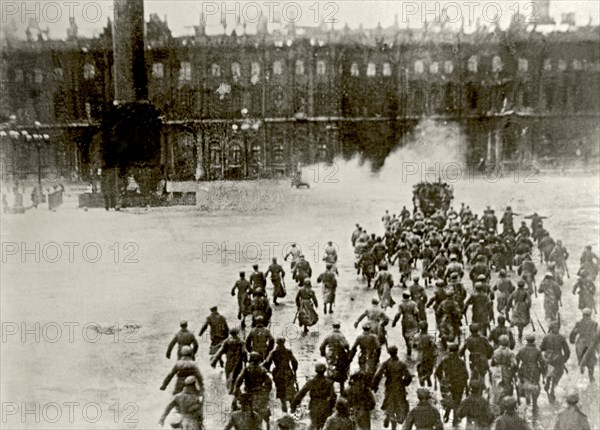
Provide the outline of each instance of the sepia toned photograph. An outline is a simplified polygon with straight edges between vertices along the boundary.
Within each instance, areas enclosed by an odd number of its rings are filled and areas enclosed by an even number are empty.
[[[103,430],[600,430],[598,291],[600,235],[600,4],[593,0],[310,0],[306,1],[96,0],[0,0],[0,248],[0,429]]]

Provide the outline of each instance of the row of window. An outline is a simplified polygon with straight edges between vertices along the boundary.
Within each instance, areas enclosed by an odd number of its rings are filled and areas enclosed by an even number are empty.
[[[386,62],[380,65],[370,61],[366,68],[366,76],[371,77],[377,76],[379,69],[382,76],[392,76],[392,65]],[[447,60],[442,63],[435,61],[428,64],[429,74],[438,74],[442,68],[445,74],[452,74],[454,70],[454,61]],[[190,62],[181,62],[179,72],[179,82],[188,82],[192,81],[192,66]],[[96,77],[96,67],[90,63],[86,63],[83,67],[83,78],[90,81]],[[251,62],[250,67],[251,82],[256,83],[260,77],[261,65],[257,62]],[[157,62],[152,65],[152,76],[156,79],[164,78],[165,70],[163,63]],[[492,58],[492,73],[501,73],[505,67],[499,55]],[[474,73],[478,72],[479,62],[477,56],[471,56],[467,62],[467,71]],[[414,74],[420,75],[425,73],[426,65],[424,60],[415,60],[413,68]],[[231,66],[231,74],[235,80],[241,78],[242,72],[240,63],[234,62]],[[282,60],[275,60],[272,66],[272,74],[277,75],[282,75],[284,66]],[[316,64],[316,73],[320,76],[326,75],[327,69],[325,61],[319,60]],[[45,78],[41,69],[34,68],[33,73],[34,83],[41,84]],[[295,61],[295,75],[305,75],[304,61],[300,59]],[[588,62],[574,59],[571,64],[572,70],[579,71],[584,69],[584,64],[588,66]],[[528,60],[520,58],[518,62],[518,71],[525,74],[529,68]],[[220,77],[223,72],[220,65],[212,64],[210,68],[210,74],[214,77]],[[357,77],[361,75],[359,63],[352,63],[350,67],[350,76]],[[566,71],[568,67],[567,60],[559,59],[555,68],[560,71]],[[14,82],[20,82],[24,81],[24,74],[22,69],[15,69]],[[543,66],[544,71],[553,71],[553,60],[545,59]],[[63,80],[63,69],[55,68],[53,73],[55,78],[59,80]],[[599,66],[594,64],[592,70],[599,71]]]

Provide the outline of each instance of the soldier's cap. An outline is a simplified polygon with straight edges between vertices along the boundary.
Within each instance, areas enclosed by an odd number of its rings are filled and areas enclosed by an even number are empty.
[[[505,277],[507,274],[505,269],[501,269],[499,272],[499,276],[501,277]]]
[[[249,356],[249,361],[252,363],[256,363],[261,361],[261,355],[257,352],[251,352]]]
[[[242,278],[243,277],[245,276],[245,271],[240,271],[239,274]]]
[[[210,308],[210,311],[214,312],[218,310],[218,307],[216,306],[214,306]]]
[[[348,411],[348,405],[347,400],[340,396],[336,402],[336,403],[335,407],[336,411],[340,413],[340,414],[347,415]]]
[[[339,328],[341,327],[341,323],[337,321],[335,322],[333,322],[332,325],[333,328]]]
[[[381,270],[386,269],[387,271],[388,265],[387,267],[387,263],[383,262],[379,264],[379,269]]]
[[[196,377],[194,376],[189,376],[183,381],[184,385],[194,385],[196,382]]]
[[[410,292],[406,291],[403,292],[403,297],[405,298],[409,298],[410,296]]]
[[[283,345],[285,342],[285,338],[283,337],[279,337],[276,339],[276,343],[279,344]]]
[[[469,388],[472,390],[476,391],[482,388],[483,388],[482,383],[480,380],[476,379],[471,379],[471,381],[469,383]]]
[[[375,305],[379,304],[379,300],[377,298],[373,298],[371,302],[374,306]]]
[[[239,334],[239,329],[237,328],[231,328],[229,331],[230,335],[235,335]]]
[[[534,334],[530,334],[526,336],[526,341],[529,343],[534,343],[536,339],[535,335]]]
[[[414,282],[418,282],[420,279],[421,278],[417,275],[415,275],[414,277],[413,275],[413,280]]]
[[[449,346],[448,347],[449,351],[454,352],[455,352],[459,351],[459,347],[458,343],[451,343],[447,345]]]
[[[554,276],[555,275],[551,272],[546,272],[545,275],[545,277],[549,277],[553,278]]]
[[[523,279],[519,279],[517,282],[517,286],[520,287],[524,287],[525,285],[525,281]]]
[[[475,323],[471,323],[473,324],[470,324],[469,328],[471,332],[474,332],[479,330],[479,324]]]
[[[258,323],[262,323],[264,321],[264,317],[260,315],[259,315],[255,317],[255,322]]]
[[[454,279],[455,280],[459,278],[459,274],[456,272],[454,272],[450,275],[451,279]]]
[[[394,345],[388,347],[388,351],[389,355],[396,356],[398,352],[398,347]]]
[[[187,327],[188,323],[186,320],[181,320],[180,323],[180,327]]]
[[[478,275],[476,279],[480,281],[484,281],[488,278],[485,275],[481,274],[479,275]]]
[[[444,281],[442,279],[438,279],[437,281],[436,279],[435,285],[439,287],[443,287],[444,285]]]
[[[324,373],[326,370],[326,365],[322,363],[316,363],[315,366],[315,371],[318,373]]]
[[[508,346],[509,344],[509,337],[506,335],[501,335],[498,340],[498,343],[503,346]]]
[[[585,316],[591,316],[592,314],[592,310],[589,308],[584,308],[582,311],[582,315]]]
[[[310,279],[305,279],[303,283],[306,286],[311,286],[311,282]]]
[[[417,389],[417,396],[419,400],[426,400],[430,398],[431,398],[431,394],[429,390],[424,388],[421,388]]]
[[[484,239],[480,239],[479,241],[480,245],[481,243],[485,243],[485,240]]]
[[[451,254],[449,258],[451,260],[456,260],[457,258],[458,257],[454,254]]]
[[[369,322],[367,322],[363,324],[362,327],[363,330],[368,331],[371,329],[371,326]]]
[[[276,425],[277,423],[278,429],[284,430],[282,429],[294,429],[296,424],[295,423],[294,419],[290,415],[286,414],[277,420]]]
[[[425,321],[420,321],[419,324],[419,328],[422,330],[427,330],[428,328],[428,323]]]
[[[484,286],[484,284],[480,282],[476,282],[474,285],[474,288],[477,289],[482,289]]]
[[[254,264],[252,267],[255,269],[258,269],[259,265],[258,264]]]
[[[485,261],[486,258],[485,255],[482,254],[478,256],[477,259],[481,261]]]
[[[506,320],[504,316],[501,315],[497,317],[498,324],[504,324]]]
[[[566,402],[571,405],[576,405],[579,401],[579,394],[577,393],[570,393],[566,398]]]
[[[183,346],[180,351],[181,355],[184,356],[189,356],[192,354],[192,350],[191,347],[187,346]]]
[[[277,262],[277,258],[275,257],[273,257],[272,260],[275,264]]]
[[[554,330],[558,331],[560,328],[560,324],[557,322],[559,321],[552,321],[548,326],[548,330],[550,331],[554,331]]]
[[[332,268],[332,264],[330,263],[326,263],[326,268],[328,269]]]
[[[502,410],[507,411],[511,411],[516,410],[518,402],[517,402],[516,398],[512,397],[505,397],[502,401]]]

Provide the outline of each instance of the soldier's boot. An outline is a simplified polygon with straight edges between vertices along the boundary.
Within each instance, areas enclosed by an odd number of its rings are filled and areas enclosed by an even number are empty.
[[[331,315],[334,311],[333,310],[333,305],[331,302],[329,308],[329,312]]]
[[[588,367],[588,376],[590,383],[594,383],[595,382],[594,371],[594,367]]]
[[[397,422],[393,420],[391,420],[391,430],[396,430],[397,426]]]
[[[429,375],[426,380],[427,382],[428,387],[430,388],[432,387],[432,383],[431,378]]]
[[[450,408],[446,408],[448,409],[445,409],[443,419],[444,423],[448,423],[449,422],[449,418],[451,409]]]
[[[390,423],[390,420],[388,416],[387,416],[384,418],[383,425],[384,428],[388,428]]]
[[[288,412],[287,403],[285,399],[280,399],[281,403],[281,409],[284,414]]]
[[[327,304],[325,304],[324,307],[324,313],[326,316],[327,312]]]

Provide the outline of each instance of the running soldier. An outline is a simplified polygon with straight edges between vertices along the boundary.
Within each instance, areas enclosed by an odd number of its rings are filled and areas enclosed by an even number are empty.
[[[326,263],[326,271],[319,275],[317,279],[317,283],[322,283],[323,287],[324,315],[328,314],[327,313],[327,308],[329,304],[329,314],[333,313],[333,306],[335,303],[336,292],[337,286],[337,280],[331,263]]]
[[[269,396],[272,389],[272,381],[267,372],[260,364],[262,362],[261,355],[255,351],[249,354],[249,364],[241,373],[234,384],[235,390],[236,398],[240,399],[242,395],[240,389],[243,383],[245,389],[245,393],[250,397],[252,405],[252,410],[255,411],[266,424],[267,430],[270,428],[270,419],[271,413],[269,407]]]
[[[310,279],[312,275],[312,269],[309,262],[305,260],[304,255],[301,254],[298,261],[296,263],[293,270],[293,279],[295,279],[299,286],[303,286],[306,279]]]
[[[462,307],[457,302],[454,296],[449,295],[442,303],[440,306],[441,312],[441,327],[438,328],[440,334],[442,350],[445,350],[448,343],[458,342],[461,334],[461,329]]]
[[[530,428],[526,421],[519,417],[517,411],[518,401],[513,397],[507,397],[502,401],[501,408],[502,415],[495,420],[494,425],[494,430],[530,430]]]
[[[292,243],[289,251],[285,256],[283,260],[287,262],[289,257],[291,257],[290,268],[290,270],[292,273],[293,280],[296,280],[295,275],[295,267],[297,263],[300,259],[301,254],[302,254],[300,250],[296,245],[295,243]]]
[[[595,298],[596,291],[596,287],[593,282],[589,279],[588,274],[585,270],[580,271],[578,279],[573,288],[573,295],[579,294],[579,309],[583,309],[587,308],[592,309],[596,309]]]
[[[500,380],[495,388],[495,403],[499,405],[501,404],[504,397],[513,395],[515,376],[518,369],[515,355],[509,348],[509,338],[505,335],[501,335],[498,341],[499,345],[492,355],[491,366],[495,369],[497,369],[494,376],[498,376]]]
[[[367,288],[371,288],[371,280],[375,277],[376,267],[376,263],[374,255],[369,251],[362,254],[357,263],[357,276],[362,270],[363,275],[367,280]]]
[[[340,384],[340,392],[343,391],[345,382],[348,377],[350,347],[346,339],[340,330],[341,325],[338,321],[332,324],[333,329],[332,333],[325,338],[320,347],[320,352],[321,356],[326,358],[327,364],[327,375],[331,380]]]
[[[255,327],[256,326],[256,322],[259,317],[263,319],[264,326],[268,326],[270,324],[270,320],[272,316],[272,309],[267,298],[266,294],[262,288],[257,288],[254,292],[254,296],[251,303],[252,322],[252,326]],[[245,327],[245,319],[242,323],[242,329],[246,328]]]
[[[175,395],[181,392],[185,384],[185,380],[189,376],[195,377],[200,388],[198,392],[203,392],[203,379],[198,367],[191,356],[193,350],[188,346],[184,346],[181,350],[182,357],[176,363],[161,385],[160,390],[164,391],[174,376],[177,375],[177,379],[173,393]]]
[[[263,272],[259,270],[259,265],[254,263],[253,268],[253,273],[251,274],[249,279],[253,293],[253,294],[259,289],[265,290],[266,284],[266,278]]]
[[[484,377],[489,371],[489,365],[488,361],[492,358],[494,350],[488,340],[479,333],[480,328],[479,325],[474,323],[470,325],[471,336],[466,339],[464,344],[460,351],[460,355],[464,357],[465,351],[469,351],[469,361],[471,376],[471,380],[479,380],[483,386],[484,384]]]
[[[404,422],[409,410],[409,405],[406,398],[407,394],[406,390],[407,386],[412,382],[412,377],[406,364],[397,358],[398,348],[395,346],[390,346],[388,350],[390,358],[381,364],[373,379],[373,391],[377,392],[381,380],[385,377],[385,396],[381,407],[386,416],[383,424],[386,429],[391,422],[391,429],[396,430],[397,424],[401,424]]]
[[[170,359],[172,349],[173,349],[176,344],[178,345],[177,352],[177,360],[181,359],[181,349],[185,346],[189,346],[193,352],[191,354],[192,360],[195,360],[195,354],[198,350],[198,343],[196,338],[192,332],[187,329],[188,323],[186,320],[180,322],[180,330],[174,337],[169,344],[167,349],[166,356],[167,359]]]
[[[279,337],[276,341],[276,348],[270,352],[267,358],[262,365],[268,372],[272,363],[274,366],[272,373],[272,378],[276,388],[276,398],[280,400],[282,413],[288,413],[287,402],[291,402],[295,397],[297,383],[296,378],[296,374],[298,366],[298,362],[291,350],[285,348],[285,338]]]
[[[242,340],[239,336],[239,332],[237,328],[232,328],[230,331],[230,336],[224,341],[219,349],[211,360],[211,367],[216,367],[217,362],[221,362],[221,356],[224,354],[226,358],[225,369],[225,373],[229,394],[233,394],[234,384],[242,370],[247,359],[247,354]]]
[[[544,294],[544,301],[545,319],[549,322],[556,321],[558,318],[559,305],[561,302],[561,298],[562,292],[552,273],[547,272],[537,292]]]
[[[411,270],[411,265],[412,255],[407,247],[406,243],[402,242],[399,244],[399,248],[396,254],[390,258],[391,265],[394,265],[396,260],[398,260],[399,271],[400,273],[400,277],[399,284],[405,285],[406,281],[410,278]]]
[[[310,394],[310,401],[308,406],[311,422],[311,428],[315,430],[321,430],[324,426],[327,418],[331,415],[336,402],[336,397],[333,382],[325,376],[326,368],[325,364],[318,362],[315,366],[316,375],[305,384],[296,395],[291,403],[291,412],[295,413],[296,409],[306,394]]]
[[[250,395],[245,393],[240,395],[239,402],[242,410],[232,412],[230,419],[225,428],[225,430],[262,430],[262,419],[257,413],[253,411],[252,404],[252,399]]]
[[[304,328],[303,332],[308,334],[308,327],[315,325],[318,321],[318,315],[314,308],[318,308],[318,301],[314,292],[312,289],[311,284],[309,279],[304,280],[303,288],[299,289],[296,297],[297,317],[299,325]],[[296,318],[294,320],[295,323]]]
[[[519,279],[517,283],[517,290],[510,295],[507,304],[506,310],[507,314],[512,308],[513,310],[511,321],[511,326],[516,326],[518,329],[518,339],[521,344],[522,342],[524,327],[531,323],[530,313],[531,303],[531,297],[529,292],[525,288],[525,280]]]
[[[260,316],[256,318],[256,326],[252,329],[250,331],[245,341],[245,345],[247,353],[255,353],[260,359],[259,364],[263,362],[274,347],[274,340],[269,329],[264,326],[263,318]]]
[[[370,387],[373,375],[366,375],[360,371],[352,374],[349,381],[349,385],[342,395],[346,398],[357,430],[371,430],[371,411],[375,408],[376,404],[375,397]]]
[[[403,294],[403,299],[399,306],[398,312],[393,320],[392,327],[395,327],[398,321],[402,316],[401,328],[402,326],[402,335],[406,344],[407,356],[410,357],[412,353],[412,338],[418,332],[419,311],[416,303],[410,300],[410,293],[406,291]]]
[[[323,430],[354,430],[354,424],[350,416],[350,411],[346,399],[340,397],[337,399],[335,407],[335,413],[327,419]]]
[[[524,260],[519,267],[516,273],[523,278],[526,283],[528,290],[530,294],[536,292],[535,277],[537,273],[537,269],[529,254],[526,254]]]
[[[426,385],[431,388],[432,386],[431,376],[432,376],[437,359],[437,346],[434,337],[428,333],[428,324],[426,320],[419,321],[420,332],[413,339],[413,346],[417,353],[417,368],[419,383],[422,387]]]
[[[559,279],[561,284],[567,269],[567,264],[566,262],[569,256],[569,254],[565,247],[562,245],[562,241],[558,240],[555,245],[549,256],[548,261],[555,263],[557,279]]]
[[[372,333],[370,323],[363,323],[363,333],[358,336],[350,351],[349,363],[351,363],[359,348],[360,352],[358,361],[361,371],[370,378],[372,378],[377,369],[381,352],[381,347],[376,335]]]
[[[282,298],[286,296],[285,283],[284,279],[285,277],[285,272],[282,266],[277,263],[277,258],[273,258],[272,263],[265,274],[265,278],[271,273],[271,281],[273,285],[273,304],[277,306],[277,299]]]
[[[457,427],[460,421],[457,414],[458,408],[462,400],[462,396],[466,389],[469,376],[465,362],[459,357],[459,345],[455,343],[448,344],[449,353],[441,361],[435,371],[435,376],[440,383],[440,389],[442,396],[442,405],[444,408],[444,422],[448,422],[450,413],[453,410],[453,427]]]
[[[441,305],[448,295],[445,289],[445,285],[444,281],[440,279],[435,282],[436,288],[433,296],[429,300],[426,305],[427,309],[428,308],[433,305],[434,315],[435,313],[436,326],[439,332],[441,326],[442,314]]]
[[[508,301],[508,298],[516,289],[511,280],[507,277],[507,273],[505,269],[501,269],[499,272],[499,279],[497,283],[493,286],[492,291],[497,293],[496,299],[497,301],[497,310],[499,315],[504,315],[506,306]]]
[[[543,339],[540,345],[540,349],[542,352],[547,365],[546,381],[544,387],[550,403],[556,402],[555,390],[566,368],[565,364],[568,360],[570,356],[570,351],[566,338],[559,333],[560,326],[557,320],[548,325],[548,333]]]
[[[374,287],[377,291],[381,305],[384,310],[388,307],[392,307],[395,303],[391,295],[391,290],[393,287],[393,279],[391,274],[387,270],[387,263],[383,262],[379,265],[379,273],[378,273],[374,283]]]
[[[234,285],[231,291],[231,295],[235,296],[237,289],[238,311],[238,319],[242,321],[242,327],[245,327],[245,320],[247,316],[252,314],[251,305],[252,307],[252,290],[249,282],[245,278],[245,272],[241,271],[239,274],[240,278]]]
[[[465,315],[470,305],[472,305],[472,314],[471,323],[477,324],[483,335],[485,336],[489,327],[491,302],[488,295],[484,290],[484,285],[478,281],[475,285],[475,293],[471,295],[465,303],[463,311],[463,315]]]
[[[209,350],[209,355],[214,355],[219,349],[224,341],[228,338],[229,330],[225,317],[219,314],[217,306],[210,307],[211,314],[207,318],[205,322],[201,328],[198,336],[201,338],[207,329],[210,327],[210,336],[211,342]],[[222,368],[223,366],[222,360],[219,363]]]
[[[490,333],[488,338],[494,347],[494,349],[497,349],[500,343],[499,342],[500,336],[506,335],[509,341],[508,345],[511,350],[513,350],[515,346],[515,340],[512,332],[509,327],[504,324],[506,320],[504,316],[500,315],[497,319],[497,325]]]
[[[535,334],[529,334],[526,338],[527,343],[516,355],[517,364],[519,365],[518,375],[519,379],[519,396],[525,396],[527,405],[532,405],[532,413],[536,418],[539,410],[537,401],[540,393],[540,379],[546,372],[546,363],[540,350],[535,345]]]
[[[599,260],[597,255],[592,251],[592,247],[588,245],[585,248],[580,258],[581,267],[578,272],[585,270],[593,283],[595,280],[598,274]]]
[[[417,304],[418,309],[419,313],[419,320],[426,320],[426,306],[428,299],[424,287],[419,284],[419,277],[415,276],[413,279],[413,283],[409,289],[412,301]]]
[[[569,343],[575,344],[576,352],[578,359],[578,364],[583,375],[585,366],[588,370],[588,375],[590,383],[594,383],[594,369],[598,360],[596,356],[598,347],[598,343],[594,341],[598,334],[598,324],[591,319],[592,311],[586,308],[582,312],[583,318],[577,322],[569,337]],[[591,352],[587,351],[591,348]]]

